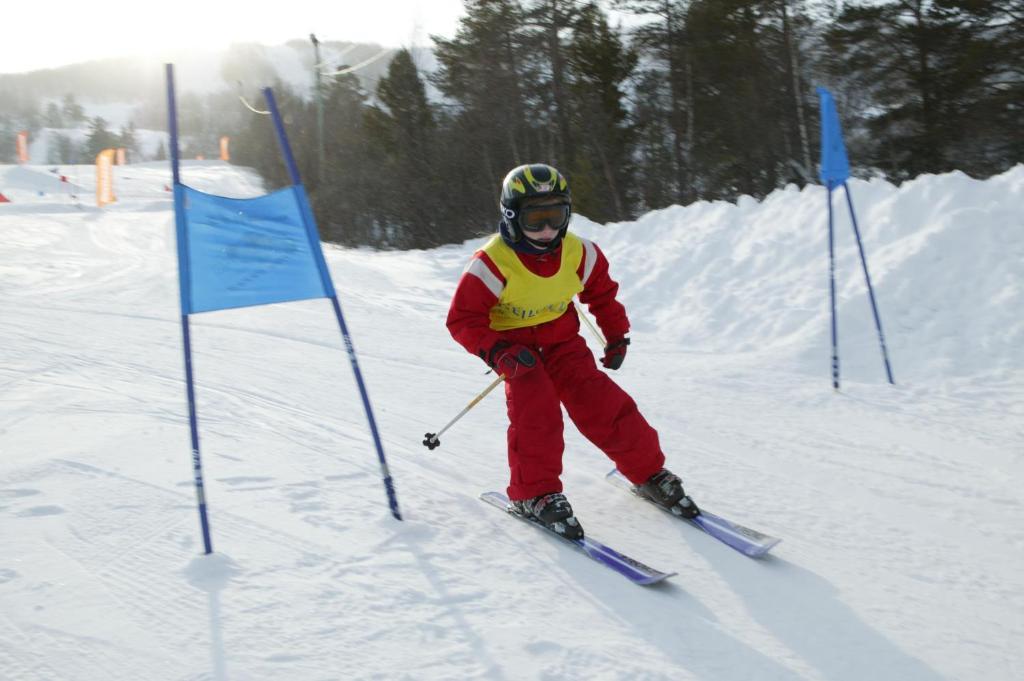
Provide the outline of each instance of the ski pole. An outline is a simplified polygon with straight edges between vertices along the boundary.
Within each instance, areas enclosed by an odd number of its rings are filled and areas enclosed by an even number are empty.
[[[499,375],[490,385],[470,402],[460,413],[441,429],[436,433],[426,433],[423,441],[423,445],[432,450],[441,445],[438,437],[451,427],[505,379],[505,375]]]
[[[584,321],[603,349],[607,346],[607,342],[603,336],[590,319],[588,315],[581,309],[579,309],[579,317],[584,320]]]
[[[848,185],[844,180],[843,185],[859,252],[873,313],[886,372],[889,383],[895,385],[893,377],[881,322],[871,281],[861,237],[853,207],[852,199]]]

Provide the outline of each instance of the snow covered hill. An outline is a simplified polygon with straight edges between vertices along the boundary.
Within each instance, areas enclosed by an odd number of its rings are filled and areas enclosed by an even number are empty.
[[[1024,663],[1024,499],[1024,303],[1024,165],[984,182],[957,173],[919,178],[898,188],[881,181],[851,183],[898,385],[887,385],[851,231],[844,217],[837,229],[843,391],[830,386],[825,201],[821,187],[781,190],[761,202],[697,204],[650,213],[634,223],[600,226],[577,217],[573,228],[605,247],[634,324],[634,342],[618,380],[634,395],[692,494],[706,507],[784,538],[769,560],[753,561],[604,483],[610,462],[568,426],[565,489],[589,533],[655,567],[680,573],[659,588],[635,587],[558,540],[509,520],[476,499],[482,490],[505,488],[504,401],[495,393],[475,408],[429,453],[419,440],[448,421],[491,380],[480,363],[449,340],[443,322],[449,295],[477,241],[425,252],[326,251],[376,411],[405,521],[390,518],[362,408],[329,306],[322,300],[204,314],[192,318],[198,405],[215,555],[203,557],[194,503],[184,394],[173,226],[166,164],[116,167],[117,205],[93,207],[91,167],[0,166],[0,272],[0,679],[522,679],[1011,681]],[[217,162],[191,162],[183,180],[200,189],[239,197],[261,192],[255,175]]]

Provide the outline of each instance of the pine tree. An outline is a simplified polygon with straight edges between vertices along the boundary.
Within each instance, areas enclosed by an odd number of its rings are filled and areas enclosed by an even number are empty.
[[[671,104],[667,85],[661,73],[657,70],[645,69],[638,74],[632,111],[636,137],[636,170],[633,176],[632,188],[638,198],[640,210],[649,210],[666,206],[679,201],[679,196],[674,189],[674,156],[673,132],[670,126],[671,114]]]
[[[641,16],[652,16],[657,18],[635,30],[637,47],[652,61],[645,71],[659,74],[666,85],[667,95],[667,120],[663,125],[668,129],[672,163],[671,173],[658,179],[676,201],[688,203],[700,194],[701,181],[697,175],[693,160],[694,141],[697,123],[694,101],[693,66],[693,44],[687,20],[691,0],[618,0],[615,5]],[[652,155],[657,156],[657,150],[652,150]]]
[[[495,222],[496,185],[507,171],[516,165],[554,156],[553,137],[541,100],[539,66],[524,48],[524,15],[518,4],[510,0],[465,0],[466,15],[461,18],[455,37],[449,40],[434,36],[438,69],[432,79],[451,107],[448,140],[455,145],[448,147],[451,163],[459,168],[461,176],[483,180],[468,183],[461,194],[467,224],[485,224]]]
[[[694,0],[688,15],[688,30],[693,39],[695,116],[710,123],[701,127],[694,139],[693,162],[700,168],[705,198],[732,198],[741,193],[761,197],[783,184],[789,173],[788,162],[793,156],[795,135],[788,134],[790,102],[784,55],[773,38],[771,6],[758,0]]]
[[[63,134],[51,132],[49,137],[48,154],[47,163],[52,164],[67,164],[72,163],[74,154],[73,145],[69,137]]]
[[[578,162],[573,166],[574,203],[580,212],[599,222],[617,221],[629,218],[631,202],[627,194],[632,178],[634,133],[624,105],[624,85],[632,76],[638,60],[636,53],[625,47],[619,36],[608,24],[607,16],[595,5],[588,5],[581,13],[577,21],[574,38],[567,51],[567,70],[572,76],[571,93],[580,129],[587,132],[581,138],[577,154]],[[591,177],[585,179],[579,171],[581,161],[591,168]],[[584,192],[576,187],[594,186],[598,191]]]
[[[233,145],[233,158],[237,164],[254,168],[260,175],[267,190],[272,191],[291,184],[286,167],[281,158],[273,123],[269,115],[254,113],[246,109],[248,119],[239,126]],[[304,160],[307,156],[294,129],[308,130],[310,126],[303,126],[307,105],[284,84],[279,82],[273,85],[274,95],[289,135],[297,161]],[[259,101],[250,92],[249,101]],[[303,175],[307,183],[316,179]]]
[[[108,130],[106,121],[101,117],[95,117],[91,122],[88,136],[83,147],[83,154],[85,162],[90,163],[103,150],[117,147],[119,142],[118,136]]]
[[[1024,136],[1020,132],[1024,109],[1024,13],[1019,2],[1004,0],[981,2],[974,0],[944,0],[938,3],[954,32],[957,51],[947,92],[956,93],[947,115],[955,119],[955,135],[950,138],[947,153],[954,166],[971,173],[984,176],[1000,172],[1024,159]]]
[[[78,103],[73,94],[68,93],[63,96],[61,108],[64,122],[69,127],[87,120],[84,110]]]
[[[798,28],[802,24],[808,23],[806,17],[802,16],[800,3],[789,0],[775,0],[781,25],[781,47],[783,51],[793,108],[793,115],[790,121],[791,127],[795,127],[799,142],[799,155],[793,153],[792,158],[799,158],[800,167],[805,179],[809,176],[813,168],[811,160],[811,147],[805,111],[809,108],[805,96],[810,90],[803,81],[801,51]]]
[[[371,107],[367,113],[367,127],[371,143],[382,166],[381,176],[387,179],[379,195],[379,210],[388,227],[384,245],[401,248],[436,246],[447,242],[441,231],[445,229],[444,214],[449,203],[439,190],[445,185],[445,177],[436,162],[435,125],[433,113],[427,100],[425,87],[408,50],[399,51],[389,64],[387,74],[378,82],[377,95],[382,107]]]
[[[524,7],[524,48],[521,54],[533,60],[536,71],[531,82],[535,90],[542,95],[540,99],[549,118],[555,122],[554,129],[557,133],[553,137],[551,146],[553,151],[548,153],[545,161],[569,171],[570,177],[576,158],[576,142],[572,124],[575,114],[570,93],[572,83],[567,65],[568,55],[567,44],[573,39],[563,34],[571,31],[581,16],[581,9],[574,0],[533,0]]]
[[[1019,137],[1022,92],[1020,63],[1022,15],[1007,2],[978,2],[974,0],[903,0],[878,4],[847,5],[829,33],[829,43],[838,55],[832,67],[846,78],[846,90],[860,93],[859,111],[871,111],[865,124],[870,134],[859,155],[894,178],[908,178],[924,172],[943,172],[958,168],[991,173],[1020,158],[1021,146],[1008,141]]]
[[[51,128],[64,128],[64,122],[60,106],[55,102],[50,102],[47,106],[44,121],[45,126]]]
[[[130,122],[122,127],[117,137],[117,146],[125,149],[127,154],[132,157],[138,153],[138,145],[136,133],[136,128],[134,122]]]
[[[325,150],[326,167],[323,184],[313,183],[311,197],[318,220],[322,237],[327,240],[350,245],[380,245],[383,223],[379,218],[377,205],[388,179],[380,173],[380,160],[373,157],[369,150],[365,120],[367,108],[367,96],[356,77],[350,73],[337,77],[324,88]],[[314,167],[316,143],[315,108],[310,105],[307,109],[305,130],[298,130],[292,144],[304,149],[310,168]]]

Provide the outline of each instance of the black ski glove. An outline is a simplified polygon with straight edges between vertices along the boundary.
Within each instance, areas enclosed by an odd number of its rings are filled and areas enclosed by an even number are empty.
[[[606,368],[612,370],[616,370],[620,368],[624,360],[630,340],[627,338],[622,338],[617,340],[609,342],[605,348],[605,353],[601,361],[602,365]]]

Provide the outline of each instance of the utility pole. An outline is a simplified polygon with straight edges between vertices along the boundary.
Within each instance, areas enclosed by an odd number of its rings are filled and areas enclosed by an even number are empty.
[[[321,185],[324,179],[325,160],[324,141],[324,119],[321,74],[321,60],[319,46],[320,44],[314,33],[310,33],[310,38],[314,46],[315,92],[317,115],[318,179]]]

